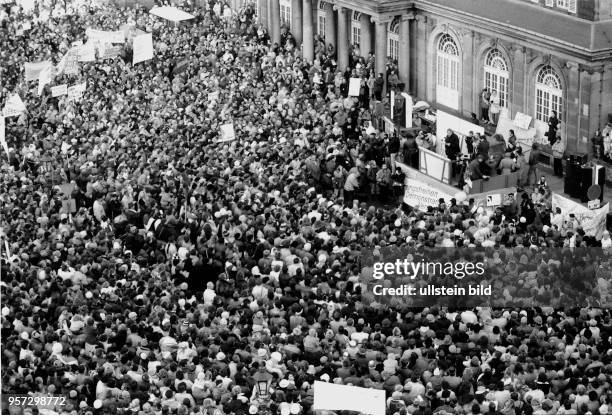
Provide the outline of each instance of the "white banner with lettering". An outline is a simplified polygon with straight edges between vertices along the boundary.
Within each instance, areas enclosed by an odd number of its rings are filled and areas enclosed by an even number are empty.
[[[573,213],[585,232],[588,236],[592,236],[599,240],[602,238],[602,234],[605,229],[606,221],[606,217],[610,210],[609,202],[604,205],[604,206],[597,209],[589,209],[581,204],[573,201],[559,194],[553,192],[552,197],[552,206],[554,211],[558,206],[561,210],[561,213],[566,217]]]
[[[363,414],[378,415],[385,415],[385,390],[343,385],[318,381],[314,382],[314,397],[313,410],[346,411],[355,411]]]
[[[133,42],[133,65],[153,58],[153,42],[151,33],[148,33],[134,37]]]

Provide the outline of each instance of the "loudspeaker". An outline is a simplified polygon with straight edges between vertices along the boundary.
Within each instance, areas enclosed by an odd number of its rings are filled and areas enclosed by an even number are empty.
[[[608,213],[607,215],[606,222],[606,227],[611,233],[612,231],[612,213]]]
[[[585,165],[588,161],[588,154],[582,153],[571,153],[566,156],[567,163],[575,163],[581,165]]]
[[[564,183],[564,192],[570,196],[576,198],[580,198],[581,190],[581,165],[574,163],[568,163],[566,167],[566,171]]]

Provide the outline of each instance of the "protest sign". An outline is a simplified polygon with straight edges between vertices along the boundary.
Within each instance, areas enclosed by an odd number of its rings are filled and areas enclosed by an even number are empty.
[[[80,83],[82,84],[77,84],[68,88],[67,91],[67,95],[69,99],[80,99],[84,92],[86,88],[86,83]]]
[[[79,46],[78,53],[78,62],[91,62],[96,60],[96,51],[95,46],[92,42],[88,42],[80,47]]]
[[[50,61],[40,61],[42,62],[30,63],[31,62],[25,63],[25,77],[26,81],[38,80],[39,78],[40,72],[52,64]]]
[[[526,114],[520,112],[516,112],[514,122],[515,126],[524,130],[528,130],[532,119],[532,117]]]
[[[215,91],[208,94],[208,101],[210,102],[217,101],[219,98],[219,91]]]
[[[121,55],[122,50],[122,46],[112,46],[107,44],[102,53],[102,50],[101,53],[101,59],[113,59]]]
[[[134,37],[133,42],[133,65],[153,58],[153,46],[152,35],[150,32],[145,34]]]
[[[348,96],[352,96],[357,97],[360,95],[360,86],[361,82],[360,78],[350,78]]]
[[[17,116],[26,111],[25,105],[18,94],[13,94],[7,101],[3,110],[4,117]]]
[[[105,31],[88,28],[86,31],[86,35],[88,39],[88,42],[99,43],[110,43],[108,44],[117,43],[125,43],[125,35],[124,31],[120,30],[114,31]]]
[[[56,97],[66,95],[68,90],[67,85],[68,84],[62,84],[64,85],[59,85],[51,88],[52,97]]]
[[[231,141],[235,139],[235,132],[234,127],[232,123],[227,124],[221,125],[220,130],[220,134],[221,132],[220,138],[216,141],[220,143]]]
[[[63,73],[69,75],[74,75],[78,74],[79,66],[78,67],[79,57],[79,47],[73,47],[67,51],[58,64],[56,69],[58,74],[62,74]]]

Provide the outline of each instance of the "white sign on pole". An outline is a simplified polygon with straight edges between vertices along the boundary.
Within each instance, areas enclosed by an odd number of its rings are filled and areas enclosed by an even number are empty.
[[[350,78],[349,83],[349,87],[348,96],[352,96],[357,97],[360,95],[360,89],[361,79],[359,78]]]
[[[29,62],[25,63],[25,77],[26,81],[38,80],[41,72],[49,66],[51,65],[51,61],[42,61],[33,63]]]
[[[134,37],[133,42],[133,65],[153,58],[153,42],[151,33],[148,33]]]
[[[83,83],[77,84],[68,88],[67,91],[67,95],[69,99],[80,99],[86,89],[86,84],[85,82]]]
[[[52,97],[56,97],[66,95],[68,91],[67,84],[62,84],[64,85],[59,85],[51,88]]]
[[[26,111],[25,105],[18,94],[13,94],[7,101],[3,110],[4,117],[17,116],[21,114]]]
[[[235,139],[235,132],[234,127],[232,123],[227,124],[221,125],[220,130],[221,135],[217,142],[221,143],[231,141]]]
[[[353,386],[342,385],[331,383],[315,381],[314,386],[314,396],[313,409],[318,410],[341,411],[341,410],[354,411],[364,414],[377,415],[385,415],[385,391],[383,390]]]
[[[51,83],[55,74],[55,69],[53,65],[49,65],[44,69],[40,72],[39,76],[38,95],[42,95],[44,88],[47,84]]]
[[[78,61],[81,62],[91,62],[96,60],[96,54],[95,56],[96,50],[95,45],[91,42],[87,42],[87,43],[79,47],[78,52]]]

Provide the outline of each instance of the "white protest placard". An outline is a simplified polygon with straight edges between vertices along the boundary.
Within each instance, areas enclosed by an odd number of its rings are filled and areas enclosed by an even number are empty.
[[[153,42],[151,33],[148,33],[134,37],[133,42],[133,65],[153,58]]]
[[[498,206],[502,204],[502,195],[499,193],[494,193],[496,194],[491,194],[487,195],[486,202],[487,207]]]
[[[4,117],[17,116],[21,114],[26,111],[25,105],[18,94],[13,94],[7,101],[3,110]]]
[[[107,44],[106,45],[104,49],[104,50],[100,52],[101,56],[101,59],[113,59],[121,55],[122,50],[122,46],[114,46]]]
[[[351,96],[358,97],[360,94],[361,79],[359,78],[350,78],[348,96]]]
[[[69,99],[80,99],[86,89],[86,83],[80,83],[82,84],[77,84],[68,88],[67,91],[67,95]]]
[[[217,140],[219,143],[231,141],[235,139],[235,132],[234,128],[233,123],[231,123],[227,124],[221,125],[220,130],[221,135]]]
[[[96,43],[125,43],[125,34],[122,30],[114,31],[105,31],[88,28],[86,31],[86,35],[89,41]]]
[[[73,47],[66,52],[62,58],[58,63],[56,67],[57,73],[60,74],[64,73],[70,75],[78,73],[78,57],[79,47]]]
[[[67,84],[63,84],[61,85],[55,86],[51,88],[52,97],[56,97],[60,96],[67,95],[68,89]]]
[[[517,112],[515,116],[514,123],[516,127],[526,130],[528,130],[532,119],[532,117],[526,114],[519,112]]]
[[[26,81],[38,80],[39,78],[40,72],[52,64],[50,61],[42,61],[33,63],[29,62],[25,63],[25,77]]]
[[[219,91],[215,91],[208,94],[208,101],[210,102],[217,101],[219,98]]]
[[[61,145],[61,151],[63,154],[67,154],[71,146],[71,145],[63,141]]]
[[[385,391],[377,389],[343,385],[318,381],[314,382],[314,397],[313,410],[342,411],[355,411],[363,414],[378,415],[385,415]]]
[[[96,49],[94,44],[90,42],[87,42],[87,43],[79,47],[78,52],[78,62],[91,62],[96,60]]]

